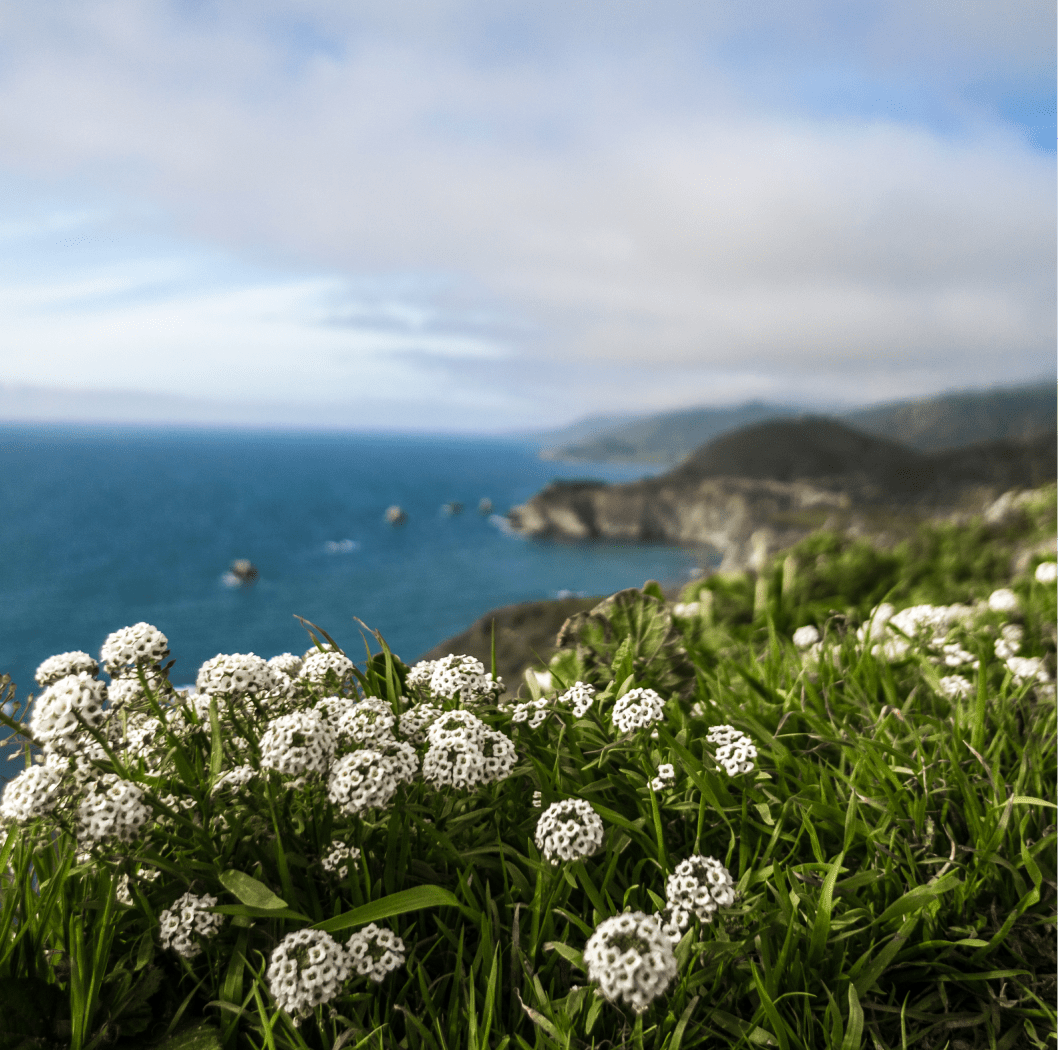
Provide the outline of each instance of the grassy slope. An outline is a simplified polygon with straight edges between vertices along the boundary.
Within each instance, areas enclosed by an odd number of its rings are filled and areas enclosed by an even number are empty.
[[[0,1006],[35,1001],[48,1014],[39,1036],[0,1038],[0,1047],[141,1046],[200,1017],[207,1026],[166,1047],[466,1047],[841,1047],[1043,1047],[1055,1036],[1055,709],[1053,695],[1014,682],[991,648],[1004,615],[984,612],[959,639],[982,663],[966,700],[948,701],[937,691],[939,669],[919,650],[897,664],[878,658],[858,643],[853,629],[877,601],[965,603],[1009,582],[1015,560],[1026,654],[1043,656],[1054,676],[1056,589],[1033,581],[1031,552],[1056,534],[1053,490],[1000,525],[930,528],[888,553],[838,536],[813,536],[759,577],[715,577],[689,586],[683,598],[699,602],[698,616],[674,623],[656,588],[630,594],[580,623],[552,664],[555,673],[594,681],[604,696],[579,722],[557,707],[536,731],[496,713],[488,720],[516,738],[520,763],[508,781],[470,793],[413,785],[392,808],[361,819],[336,816],[316,790],[294,791],[274,775],[264,790],[218,805],[205,788],[227,745],[219,723],[182,756],[166,784],[200,815],[76,868],[69,838],[48,847],[46,827],[10,833],[12,874],[0,903]],[[408,963],[377,987],[362,980],[298,1029],[272,1008],[262,970],[276,939],[307,922],[246,909],[190,964],[158,949],[153,917],[191,886],[239,909],[220,877],[229,868],[251,875],[312,921],[352,910],[353,925],[367,921],[363,906],[430,885],[453,897],[383,917],[409,947]],[[598,921],[625,908],[656,911],[674,864],[697,851],[717,858],[731,871],[740,896],[680,942],[678,978],[640,1017],[597,997],[581,968],[584,944]],[[585,861],[551,868],[533,845],[535,788],[547,803],[565,797],[588,798],[607,825],[605,851]],[[644,732],[616,739],[606,713],[631,675],[671,697],[657,741]],[[754,739],[756,770],[732,778],[716,768],[705,730],[729,723]],[[334,836],[363,849],[359,867],[341,882],[320,872],[317,859]],[[807,663],[788,641],[793,629],[809,622],[824,630],[825,659]],[[111,878],[132,870],[137,906],[115,905]],[[678,769],[673,788],[654,793],[647,784],[660,762]],[[210,830],[219,811],[239,824],[232,831]],[[163,871],[154,883],[136,879],[137,866]]]

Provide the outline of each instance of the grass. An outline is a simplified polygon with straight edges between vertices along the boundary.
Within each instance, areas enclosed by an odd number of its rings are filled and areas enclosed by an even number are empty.
[[[691,585],[682,599],[699,603],[698,614],[675,622],[656,585],[623,594],[576,622],[552,664],[553,694],[576,679],[593,682],[600,698],[582,719],[556,705],[533,731],[494,705],[478,714],[515,740],[519,760],[508,779],[471,792],[404,784],[388,808],[348,818],[328,801],[323,781],[296,787],[274,772],[233,796],[210,794],[218,775],[236,761],[241,735],[251,756],[268,720],[260,706],[216,703],[196,733],[159,739],[156,774],[121,751],[96,766],[142,785],[157,817],[129,845],[104,844],[81,856],[73,832],[74,790],[54,813],[0,835],[0,1050],[154,1047],[170,1050],[581,1048],[988,1048],[1053,1047],[1056,1037],[1056,715],[1053,689],[1017,682],[993,648],[1000,627],[1013,618],[1024,626],[1023,655],[1042,656],[1054,679],[1056,588],[1033,579],[1034,559],[1011,580],[1011,557],[1055,532],[1053,488],[1006,525],[931,526],[888,553],[830,533],[812,536],[756,577],[714,578]],[[680,861],[696,853],[714,857],[730,871],[739,895],[708,924],[693,922],[677,946],[678,976],[642,1015],[601,998],[584,970],[584,945],[601,920],[629,909],[653,914],[663,906],[667,877]],[[276,1007],[264,974],[271,951],[287,933],[309,926],[328,929],[340,942],[372,920],[397,932],[407,948],[406,963],[379,983],[356,979],[300,1026]],[[982,609],[952,636],[979,661],[967,697],[947,699],[938,682],[947,673],[921,644],[895,663],[871,652],[855,631],[878,601],[950,603],[985,599],[996,586],[1012,586],[1021,601],[1017,617]],[[586,860],[551,866],[536,849],[534,790],[546,805],[564,798],[587,799],[606,824],[603,850]],[[188,890],[217,897],[226,923],[191,961],[159,947],[158,915]],[[377,637],[352,695],[380,695],[399,713],[417,698],[402,664]],[[656,740],[645,730],[618,735],[607,715],[617,698],[633,686],[653,687],[668,700]],[[705,733],[721,723],[743,731],[758,749],[753,771],[731,777],[718,767]],[[360,857],[342,880],[318,863],[334,840],[360,848]],[[791,644],[792,631],[808,622],[824,634],[818,660]],[[656,792],[649,783],[665,761],[675,766],[675,784]],[[130,905],[117,899],[121,876],[129,876]],[[143,705],[155,713],[162,697],[149,692]],[[28,734],[26,710],[11,730]]]

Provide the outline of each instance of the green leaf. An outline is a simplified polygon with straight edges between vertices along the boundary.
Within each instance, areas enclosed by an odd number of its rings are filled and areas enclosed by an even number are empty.
[[[221,1034],[219,1030],[205,1022],[199,1022],[159,1042],[149,1044],[148,1050],[222,1050]]]
[[[583,953],[562,942],[556,942],[548,941],[543,944],[544,950],[554,950],[562,957],[574,965],[582,971],[586,972],[586,967],[583,958]]]
[[[928,885],[916,886],[907,892],[885,910],[875,922],[882,923],[887,921],[921,909],[925,907],[942,894],[954,889],[961,884],[956,873],[952,872],[934,883]]]
[[[682,1014],[675,1028],[667,1050],[679,1050],[682,1043],[683,1036],[691,1016],[701,996],[694,996]]]
[[[332,933],[398,915],[427,908],[451,906],[466,912],[470,911],[449,891],[437,886],[423,885],[392,894],[316,924],[312,928]]]
[[[221,905],[210,909],[213,913],[237,917],[264,918],[270,919],[281,918],[297,919],[304,921],[310,921],[310,917],[287,908],[257,908],[245,905]],[[238,926],[247,925],[244,923],[234,923]]]
[[[276,895],[263,883],[240,871],[228,870],[219,876],[220,883],[244,904],[256,909],[267,910],[278,910],[287,908],[287,902]]]
[[[860,1050],[864,1021],[864,1016],[855,985],[851,983],[848,988],[849,1018],[848,1027],[841,1045],[841,1050]]]
[[[843,850],[833,861],[824,880],[817,911],[813,926],[807,964],[808,968],[812,969],[822,957],[830,927],[834,887],[845,855]]]

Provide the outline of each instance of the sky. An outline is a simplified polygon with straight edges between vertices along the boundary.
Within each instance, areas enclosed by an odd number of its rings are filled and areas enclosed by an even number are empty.
[[[155,0],[0,0],[0,416],[501,434],[559,426],[579,418],[761,400],[837,408],[1055,376],[1055,6],[1052,0],[701,0],[535,0],[534,4],[495,0]]]

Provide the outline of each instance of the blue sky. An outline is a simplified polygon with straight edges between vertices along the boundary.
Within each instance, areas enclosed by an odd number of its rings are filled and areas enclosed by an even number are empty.
[[[1053,3],[848,2],[588,2],[259,0],[254,3],[0,2],[0,415],[493,432],[559,425],[582,416],[767,399],[828,407],[1030,380],[1055,373],[1055,12]]]

